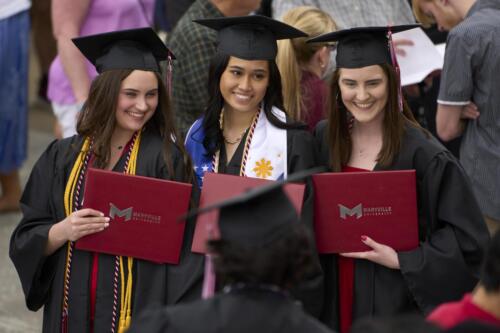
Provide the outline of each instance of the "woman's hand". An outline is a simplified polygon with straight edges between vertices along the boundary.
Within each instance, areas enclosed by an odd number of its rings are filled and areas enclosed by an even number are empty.
[[[53,225],[49,231],[48,240],[46,247],[45,254],[50,255],[56,251],[60,247],[68,241],[76,241],[84,236],[99,232],[109,226],[109,217],[105,217],[103,213],[89,208],[75,211],[60,222]]]
[[[109,217],[104,217],[104,213],[88,208],[80,210],[74,212],[70,215],[65,218],[61,223],[64,228],[64,233],[68,241],[76,241],[82,237],[91,234],[104,230],[105,228],[109,226]]]
[[[341,253],[342,256],[347,257],[359,259],[365,259],[392,269],[400,269],[399,261],[398,256],[395,250],[390,247],[376,242],[370,238],[366,236],[361,236],[361,241],[368,246],[373,249],[371,251],[359,252]]]

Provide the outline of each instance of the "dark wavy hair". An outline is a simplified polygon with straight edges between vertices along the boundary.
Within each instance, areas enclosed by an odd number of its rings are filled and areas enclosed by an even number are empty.
[[[95,166],[98,168],[104,168],[109,161],[110,155],[110,149],[109,144],[116,125],[115,113],[117,108],[118,100],[122,81],[133,72],[132,68],[106,71],[97,76],[92,83],[90,89],[88,98],[83,107],[77,123],[77,131],[79,135],[93,137],[94,141],[93,146],[93,152],[95,155]],[[190,160],[181,140],[173,138],[180,138],[174,126],[173,113],[170,103],[170,99],[164,82],[160,74],[153,71],[157,79],[158,83],[158,105],[153,115],[145,125],[145,129],[150,129],[158,132],[164,143],[164,158],[170,178],[174,175],[174,167],[172,161],[172,145],[176,146],[182,154],[185,169],[186,181],[190,181],[192,172]]]
[[[380,65],[387,78],[389,95],[384,113],[383,128],[383,144],[378,156],[377,161],[381,166],[386,167],[390,166],[401,147],[405,126],[412,126],[421,128],[415,119],[411,111],[403,99],[403,112],[399,112],[398,101],[398,77],[393,66],[386,64]],[[342,101],[339,83],[340,73],[341,69],[336,69],[332,78],[330,86],[330,93],[328,103],[328,132],[330,152],[330,162],[332,170],[336,172],[341,171],[343,165],[347,164],[351,156],[352,144],[348,126],[349,120],[349,113]]]
[[[209,99],[204,114],[203,125],[205,136],[203,143],[208,155],[212,155],[221,148],[223,142],[223,137],[219,122],[220,113],[224,105],[224,99],[220,91],[220,79],[228,64],[231,56],[221,53],[217,53],[212,59],[210,65],[208,81],[208,91]],[[285,123],[278,119],[271,111],[274,106],[286,112],[283,105],[283,101],[281,77],[279,70],[274,60],[269,60],[269,83],[263,101],[265,115],[272,125],[282,129],[297,128],[301,128],[305,125],[295,122],[289,122]]]
[[[289,289],[316,273],[317,265],[314,255],[313,245],[309,231],[301,224],[296,224],[287,235],[269,244],[257,248],[243,246],[224,240],[213,240],[208,242],[209,251],[214,254],[214,263],[217,279],[222,285],[241,283],[253,285],[263,284],[276,285],[284,289]]]
[[[500,231],[497,231],[491,240],[485,256],[483,262],[481,271],[480,278],[481,283],[488,292],[500,292]]]

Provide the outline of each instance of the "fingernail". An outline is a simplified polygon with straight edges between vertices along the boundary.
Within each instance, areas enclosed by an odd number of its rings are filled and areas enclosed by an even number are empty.
[[[109,223],[106,222],[104,225],[105,228],[109,226]]]
[[[367,239],[367,236],[363,235],[362,234],[361,239],[364,243]]]
[[[109,217],[105,217],[105,221],[108,222],[110,221],[110,218]]]
[[[100,216],[104,216],[104,215],[101,211],[100,214],[99,212]]]

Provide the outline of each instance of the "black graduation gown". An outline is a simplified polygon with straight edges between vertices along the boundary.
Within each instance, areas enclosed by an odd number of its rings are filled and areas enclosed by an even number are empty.
[[[28,308],[34,312],[44,305],[43,332],[60,332],[64,269],[66,257],[66,244],[47,258],[44,253],[50,227],[65,218],[63,199],[65,187],[71,170],[83,141],[81,137],[75,136],[71,138],[53,142],[41,156],[32,171],[21,200],[23,219],[14,231],[10,241],[10,256],[19,274]],[[198,284],[195,280],[200,273],[192,272],[199,266],[190,264],[198,259],[189,250],[193,226],[187,224],[180,265],[161,265],[142,260],[134,260],[133,280],[132,321],[139,311],[152,304],[174,304],[182,300],[199,298],[201,288],[194,288]],[[69,313],[68,326],[69,332],[89,332],[89,290],[92,253],[74,249],[69,294]],[[177,148],[172,148],[173,165],[176,173],[170,177],[163,159],[163,143],[158,134],[151,131],[144,131],[141,138],[136,174],[149,177],[179,180],[184,179],[184,169],[182,157]],[[98,279],[96,293],[95,332],[110,331],[112,314],[114,256],[99,254]],[[123,170],[125,157],[121,158],[115,170]]]
[[[287,129],[287,169],[288,175],[304,170],[310,169],[317,166],[318,153],[315,144],[314,137],[307,130],[299,129]],[[307,278],[305,282],[293,290],[292,294],[300,300],[307,312],[316,317],[319,317],[322,305],[323,295],[323,277],[318,266],[318,272],[313,276]],[[230,163],[227,163],[225,148],[221,149],[219,160],[219,165],[218,172],[226,174],[239,175],[246,136],[245,134],[231,159]],[[306,188],[301,216],[301,221],[307,225],[312,234],[314,230],[313,223],[313,202],[314,198],[312,188],[312,184],[308,181]]]
[[[393,270],[366,260],[355,260],[353,320],[365,316],[390,315],[405,312],[418,312],[426,314],[440,303],[460,299],[464,293],[471,291],[478,281],[478,273],[484,250],[489,240],[488,232],[466,174],[455,158],[434,138],[429,136],[419,129],[408,125],[405,131],[401,151],[391,166],[384,170],[401,170],[415,169],[417,180],[417,198],[420,246],[415,250],[398,253],[401,270]],[[338,288],[336,255],[320,255],[325,277],[325,299],[321,319],[330,327],[338,328]],[[319,145],[321,163],[327,166],[330,157],[327,136],[326,121],[322,121],[316,128],[315,135]],[[383,170],[378,164],[374,170]]]
[[[211,299],[193,302],[167,308],[146,312],[136,321],[131,326],[129,333],[140,332],[199,333],[219,333],[224,332],[253,333],[257,332],[264,333],[286,332],[291,333],[326,333],[331,331],[318,321],[309,315],[289,297],[269,291],[250,289],[245,289],[216,295]]]

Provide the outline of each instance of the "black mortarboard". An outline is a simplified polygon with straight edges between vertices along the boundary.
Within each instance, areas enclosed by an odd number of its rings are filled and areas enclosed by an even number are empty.
[[[267,185],[251,189],[240,195],[218,203],[192,211],[185,217],[188,218],[215,209],[220,209],[218,221],[221,239],[236,243],[243,246],[252,247],[259,247],[268,244],[285,235],[292,230],[292,226],[299,222],[296,210],[283,189],[283,185],[289,182],[298,181],[313,174],[326,171],[324,168],[316,168],[293,174],[284,181],[273,182]]]
[[[393,64],[389,42],[389,32],[396,33],[421,26],[417,24],[411,24],[405,25],[377,27],[360,27],[342,30],[324,34],[308,40],[308,42],[338,42],[337,47],[336,63],[338,68],[357,68],[386,63]]]
[[[160,72],[159,62],[169,58],[174,59],[173,55],[159,38],[152,28],[140,28],[139,29],[123,30],[75,38],[73,40],[74,43],[88,60],[95,66],[98,73],[114,69],[133,69]]]
[[[250,15],[252,16],[228,17],[209,19],[205,19],[193,20],[197,23],[218,31],[218,52],[247,60],[270,60],[275,59],[277,52],[277,45],[276,40],[309,36],[301,31],[285,23],[259,15]]]

